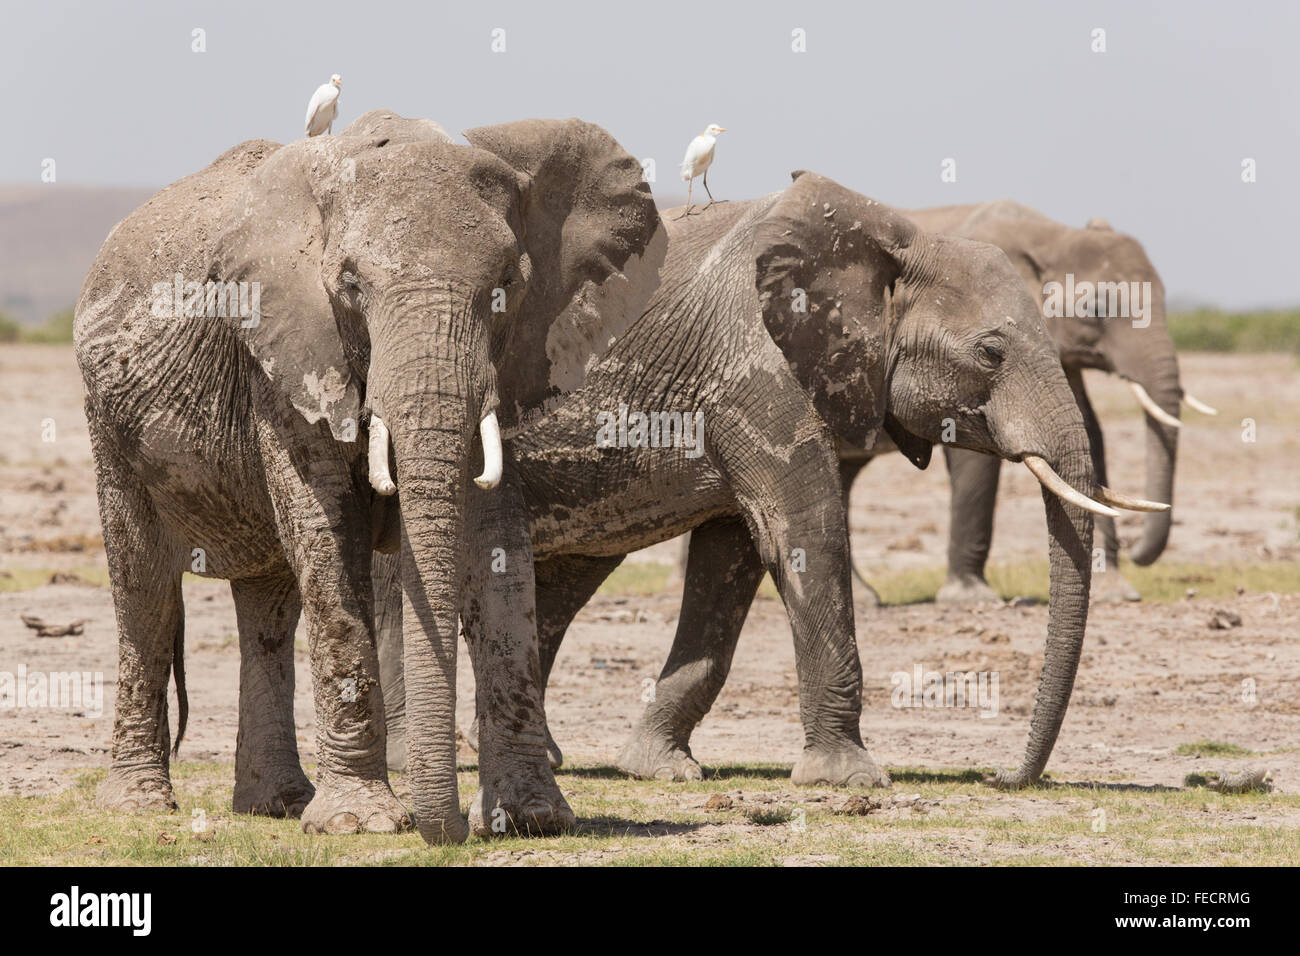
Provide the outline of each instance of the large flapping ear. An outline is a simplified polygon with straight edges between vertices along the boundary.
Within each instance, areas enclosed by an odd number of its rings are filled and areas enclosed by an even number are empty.
[[[753,232],[757,290],[764,323],[823,419],[838,436],[856,446],[866,446],[885,419],[887,400],[888,291],[902,272],[900,257],[912,239],[916,228],[895,211],[815,173],[797,172],[794,183],[779,198]]]
[[[576,119],[560,120],[529,120],[469,130],[464,134],[472,145],[492,152],[519,171],[523,185],[523,243],[532,267],[525,294],[498,366],[498,390],[502,425],[510,429],[545,411],[582,384],[589,370],[617,336],[639,317],[656,286],[668,239],[639,163],[602,128]]]
[[[319,137],[286,145],[263,163],[249,184],[242,202],[236,202],[216,241],[208,279],[229,283],[246,283],[257,314],[231,319],[256,361],[310,424],[326,418],[335,437],[348,440],[355,436],[362,389],[347,362],[333,307],[321,274],[326,232],[313,182],[343,168],[349,145],[360,146],[362,142],[341,137]]]

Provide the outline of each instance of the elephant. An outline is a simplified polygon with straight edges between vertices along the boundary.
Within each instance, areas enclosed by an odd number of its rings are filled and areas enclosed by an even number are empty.
[[[655,702],[618,760],[618,767],[640,778],[700,779],[687,739],[725,680],[736,638],[763,573],[770,573],[788,610],[796,651],[804,748],[792,771],[794,783],[884,787],[890,780],[863,746],[860,730],[862,673],[856,646],[847,531],[836,448],[841,441],[866,449],[886,433],[917,467],[925,467],[946,417],[957,419],[957,445],[1027,463],[1041,482],[1050,535],[1051,603],[1045,661],[1023,764],[997,778],[1004,787],[1027,785],[1042,773],[1065,713],[1084,636],[1091,570],[1092,512],[1114,513],[1099,500],[1119,498],[1095,483],[1087,431],[1037,306],[1003,252],[988,244],[921,231],[900,213],[817,174],[800,171],[786,190],[755,200],[716,205],[700,215],[680,218],[664,211],[670,242],[661,282],[644,315],[623,334],[575,393],[508,441],[532,529],[542,688],[572,618],[628,552],[693,530],[684,599],[672,653],[656,686]],[[476,709],[480,724],[491,715],[481,697]],[[552,763],[563,758],[550,740]]]
[[[457,792],[454,718],[457,617],[474,619],[472,655],[511,658],[483,699],[525,699],[540,678],[532,616],[532,561],[517,563],[505,574],[485,574],[484,559],[497,544],[527,549],[528,533],[518,482],[502,462],[501,437],[558,402],[647,302],[666,252],[667,238],[639,164],[602,128],[577,120],[529,120],[469,130],[459,145],[436,124],[375,109],[337,135],[279,144],[257,139],[234,147],[203,170],[164,189],[113,229],[91,269],[76,309],[75,349],[84,380],[102,523],[119,633],[119,673],[111,768],[96,794],[100,805],[127,810],[175,808],[169,772],[168,676],[174,671],[179,707],[177,747],[188,719],[183,664],[182,571],[231,581],[242,650],[234,806],[238,812],[299,816],[306,832],[391,832],[411,826],[411,816],[390,790],[375,634],[371,567],[375,549],[393,552],[404,652],[405,710],[421,733],[406,737],[414,824],[429,843],[461,841],[501,810],[520,832],[568,829],[574,821],[546,759],[542,715],[517,706],[482,731],[479,785],[467,826]],[[314,786],[300,768],[293,717],[293,635],[300,613],[307,622],[320,763]]]
[[[1164,286],[1140,243],[1097,218],[1082,228],[1069,227],[1017,202],[1004,201],[908,211],[905,215],[922,229],[965,237],[998,246],[1006,253],[1036,300],[1043,302],[1044,318],[1059,348],[1061,363],[1087,425],[1096,479],[1104,485],[1108,480],[1101,426],[1084,387],[1082,369],[1103,369],[1128,381],[1146,414],[1146,498],[1172,506],[1180,405],[1183,400],[1198,411],[1214,414],[1214,410],[1183,392],[1174,345],[1166,323]],[[938,603],[967,604],[1000,600],[985,579],[1001,460],[944,445],[952,489],[947,579],[937,596]],[[1138,592],[1119,574],[1117,537],[1113,517],[1097,516],[1104,560],[1093,578],[1092,601],[1139,600]],[[1130,557],[1138,566],[1155,562],[1166,546],[1173,516],[1169,508],[1145,513],[1143,536]],[[1082,314],[1051,307],[1052,282],[1061,290],[1114,290],[1118,299],[1105,295],[1084,296]],[[854,479],[874,454],[886,450],[879,446],[870,454],[846,448],[841,465],[847,501]],[[1117,300],[1142,316],[1107,315],[1105,306]],[[1133,289],[1146,292],[1142,302],[1121,294]],[[868,585],[867,597],[879,602]],[[1109,284],[1130,283],[1129,290]]]

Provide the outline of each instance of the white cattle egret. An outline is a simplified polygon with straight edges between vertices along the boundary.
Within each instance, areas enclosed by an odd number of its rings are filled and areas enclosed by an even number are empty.
[[[305,130],[308,137],[317,136],[324,132],[332,132],[332,124],[337,114],[339,97],[341,89],[341,76],[334,73],[328,83],[321,85],[314,93],[307,108],[305,124]]]
[[[681,181],[688,181],[688,199],[686,209],[681,216],[688,215],[692,207],[691,200],[691,192],[694,177],[703,175],[703,183],[710,200],[710,206],[715,202],[707,185],[707,170],[713,162],[717,135],[726,131],[724,127],[712,123],[705,131],[693,139],[688,146],[684,159],[681,164]]]

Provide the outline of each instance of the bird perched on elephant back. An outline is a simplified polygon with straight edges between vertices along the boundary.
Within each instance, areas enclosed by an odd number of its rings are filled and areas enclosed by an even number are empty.
[[[991,245],[922,231],[895,210],[807,171],[781,192],[679,219],[664,212],[670,240],[662,281],[645,312],[592,369],[583,387],[507,442],[531,524],[543,686],[571,619],[627,553],[693,529],[683,606],[670,656],[645,715],[618,764],[638,777],[700,778],[688,738],[723,684],[747,610],[764,572],[771,574],[788,611],[795,643],[805,744],[792,772],[795,783],[873,786],[889,783],[861,740],[862,672],[856,645],[846,522],[835,448],[839,438],[865,448],[886,433],[919,466],[926,462],[947,418],[956,418],[961,446],[1026,463],[1041,480],[1050,539],[1051,599],[1045,660],[1024,761],[998,780],[1007,787],[1034,781],[1047,761],[1068,702],[1087,621],[1093,512],[1114,513],[1093,499],[1108,493],[1095,482],[1085,425],[1037,308],[1003,251]],[[478,722],[496,719],[480,697]]]
[[[457,619],[465,607],[491,643],[475,642],[473,655],[512,657],[480,699],[526,699],[538,678],[528,529],[515,476],[499,469],[497,420],[510,430],[578,386],[593,360],[639,311],[657,282],[667,240],[638,162],[601,128],[576,120],[531,120],[471,130],[458,145],[437,124],[373,110],[337,136],[235,146],[203,170],[166,188],[115,228],[93,264],[78,303],[75,326],[119,636],[119,672],[112,763],[97,800],[114,808],[163,809],[176,806],[169,776],[168,673],[175,668],[184,728],[182,572],[231,580],[242,650],[234,809],[301,817],[309,832],[393,831],[412,822],[387,783],[382,699],[373,633],[372,546],[395,547],[404,639],[408,764],[417,827],[431,843],[466,837],[457,791],[454,726]],[[516,830],[562,830],[574,822],[546,759],[543,714],[515,706],[483,729],[479,795],[471,803],[471,826],[482,833],[504,813]],[[299,765],[293,711],[293,633],[300,614],[306,619],[318,731],[315,787]],[[396,498],[375,493],[369,479],[389,466],[401,490]],[[511,555],[501,574],[485,573],[496,548]],[[382,441],[367,441],[372,413],[388,426]],[[384,469],[371,468],[369,446],[384,455]]]
[[[1083,228],[1066,226],[1014,201],[907,211],[906,215],[921,228],[990,243],[1002,248],[1042,310],[1045,322],[1058,346],[1061,363],[1088,430],[1097,481],[1109,480],[1100,424],[1084,387],[1082,371],[1090,368],[1110,372],[1127,381],[1146,418],[1146,499],[1172,505],[1180,406],[1183,401],[1198,411],[1214,414],[1214,410],[1183,392],[1173,342],[1166,323],[1164,286],[1140,243],[1097,218]],[[985,580],[985,565],[989,554],[1000,461],[944,445],[952,488],[947,580],[937,596],[940,603],[974,603],[998,599]],[[1113,518],[1100,516],[1099,572],[1093,576],[1093,600],[1137,600],[1139,595],[1118,572],[1119,543]],[[1172,518],[1170,509],[1147,512],[1142,533],[1130,555],[1139,566],[1155,562],[1167,544]],[[845,448],[843,467],[846,501],[854,479],[872,454]]]

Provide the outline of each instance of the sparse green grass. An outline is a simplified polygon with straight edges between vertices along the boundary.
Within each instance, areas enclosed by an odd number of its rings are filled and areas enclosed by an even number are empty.
[[[601,595],[612,596],[649,596],[657,594],[664,590],[673,568],[669,564],[654,562],[625,562],[614,570],[596,592]]]
[[[28,591],[47,584],[52,574],[58,571],[77,575],[87,584],[99,587],[106,587],[110,584],[106,567],[95,565],[85,565],[60,569],[33,567],[18,567],[6,568],[0,576],[0,592]]]
[[[1180,744],[1175,748],[1174,754],[1180,756],[1191,756],[1246,757],[1259,755],[1254,751],[1228,742],[1208,740],[1201,740],[1193,742]]]
[[[69,308],[50,317],[45,321],[37,325],[24,325],[0,312],[0,343],[61,344],[71,344],[73,340],[74,309]]]
[[[1180,350],[1220,352],[1288,352],[1300,354],[1300,310],[1269,310],[1247,313],[1228,313],[1213,309],[1201,309],[1169,316],[1168,323],[1176,348]]]
[[[1238,586],[1252,592],[1300,592],[1300,562],[1282,562],[1216,565],[1164,562],[1142,568],[1124,560],[1121,564],[1121,572],[1148,602],[1172,602],[1184,599],[1189,588],[1203,598],[1220,598],[1234,595]],[[944,581],[945,571],[941,567],[867,575],[886,604],[904,604],[931,601]],[[1023,562],[1007,565],[992,565],[986,570],[989,583],[1005,600],[1020,596],[1046,602],[1049,592],[1049,573],[1047,562]]]
[[[764,808],[748,810],[747,815],[749,822],[757,826],[774,826],[790,822],[794,816],[792,810],[787,808],[768,809]]]
[[[1235,594],[1237,586],[1251,592],[1300,592],[1300,561],[1217,565],[1165,562],[1142,568],[1125,560],[1120,563],[1123,575],[1141,594],[1145,601],[1172,602],[1184,599],[1189,588],[1194,589],[1199,597],[1220,598]],[[865,569],[869,580],[887,606],[933,601],[945,578],[945,568],[936,567],[897,571]],[[1046,602],[1049,592],[1048,562],[1022,562],[1003,565],[991,565],[987,570],[988,583],[1005,599],[1024,597]],[[598,594],[642,596],[664,591],[672,567],[663,563],[645,563],[621,567],[605,582]],[[779,601],[779,595],[770,578],[765,577],[758,591],[759,597]],[[627,567],[628,575],[619,575]]]
[[[981,785],[979,771],[890,768],[894,787],[875,794],[885,807],[864,817],[836,814],[850,790],[793,788],[784,765],[735,765],[716,768],[706,781],[687,783],[629,780],[607,767],[565,767],[556,776],[579,820],[577,832],[562,837],[473,839],[461,846],[428,848],[416,834],[325,837],[303,835],[298,821],[234,815],[230,810],[232,766],[181,762],[172,769],[180,811],[134,815],[99,810],[92,800],[103,771],[82,774],[66,792],[48,797],[0,797],[0,865],[488,865],[500,863],[630,865],[776,865],[786,862],[869,865],[1194,863],[1204,865],[1293,864],[1300,796],[1271,793],[1224,795],[1200,789],[1126,788],[1122,785],[1050,783],[1019,794],[1001,794]],[[466,803],[477,785],[472,767],[460,774],[460,793]],[[733,795],[730,809],[704,809],[709,794]],[[919,794],[921,811],[893,803],[894,795]],[[1093,830],[1097,809],[1104,810],[1104,831]],[[394,788],[406,793],[399,775]]]

